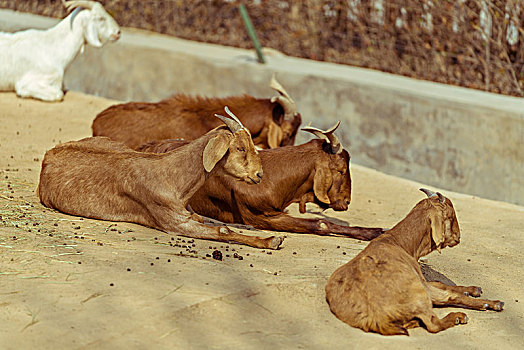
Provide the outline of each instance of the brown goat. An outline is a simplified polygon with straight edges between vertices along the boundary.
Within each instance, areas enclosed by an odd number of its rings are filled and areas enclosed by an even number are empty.
[[[111,106],[97,115],[92,125],[93,136],[106,136],[114,140],[122,142],[134,149],[148,141],[170,139],[180,139],[193,140],[220,125],[219,121],[209,117],[216,113],[220,113],[225,105],[229,106],[233,113],[240,116],[241,121],[251,133],[255,145],[260,148],[273,148],[294,144],[297,131],[301,123],[301,117],[297,110],[294,102],[289,95],[273,76],[270,85],[280,94],[270,99],[258,99],[248,95],[220,98],[208,98],[178,94],[157,103],[143,103],[133,102]]]
[[[422,188],[429,198],[420,201],[402,221],[381,236],[375,239],[357,256],[334,272],[329,279],[326,288],[326,297],[332,312],[342,321],[354,327],[387,335],[409,335],[406,329],[424,325],[429,332],[435,333],[459,324],[467,323],[467,315],[461,312],[452,312],[440,320],[433,310],[431,305],[457,305],[479,310],[491,309],[501,312],[504,302],[471,298],[480,296],[482,291],[480,287],[449,286],[439,282],[427,282],[422,275],[418,259],[436,249],[440,252],[441,248],[456,246],[460,241],[460,230],[453,206],[450,200],[440,194]]]
[[[41,201],[44,205],[69,214],[105,220],[134,222],[170,233],[196,238],[241,243],[259,248],[277,249],[282,241],[282,237],[263,238],[236,233],[225,227],[210,227],[201,223],[201,218],[188,212],[186,208],[189,200],[211,174],[225,174],[248,183],[259,183],[262,176],[262,168],[258,152],[255,148],[248,130],[237,120],[216,115],[229,126],[221,126],[179,149],[165,154],[151,154],[136,152],[119,142],[112,141],[104,137],[93,137],[59,145],[47,152],[43,160],[38,193]]]
[[[259,185],[255,188],[224,175],[212,176],[193,196],[189,202],[191,209],[201,215],[225,222],[247,224],[262,229],[323,235],[338,234],[369,241],[383,232],[381,228],[368,228],[341,226],[322,219],[305,219],[292,217],[285,212],[285,208],[298,201],[300,210],[304,214],[306,202],[314,202],[324,209],[331,208],[338,211],[347,210],[351,198],[350,155],[340,144],[337,137],[333,134],[339,123],[333,129],[325,131],[309,127],[304,128],[320,137],[300,146],[292,146],[260,151],[264,177]],[[188,142],[177,140],[164,140],[143,145],[137,149],[146,152],[167,152]]]

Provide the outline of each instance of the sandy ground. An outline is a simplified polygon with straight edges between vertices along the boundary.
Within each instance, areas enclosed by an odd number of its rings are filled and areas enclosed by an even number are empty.
[[[243,246],[173,237],[161,232],[132,224],[91,220],[65,215],[42,207],[35,194],[42,159],[45,152],[57,143],[89,136],[92,118],[114,101],[70,92],[62,103],[54,104],[18,99],[13,93],[0,93],[0,227],[0,349],[40,348],[101,349],[157,348],[202,349],[293,349],[402,348],[427,349],[522,348],[524,339],[523,248],[524,207],[443,191],[454,202],[462,233],[462,242],[457,247],[444,249],[441,255],[435,252],[423,259],[431,273],[461,285],[477,285],[482,287],[486,298],[506,301],[505,310],[501,313],[466,310],[470,322],[434,335],[421,328],[410,330],[410,336],[385,337],[351,328],[334,317],[325,302],[323,289],[330,274],[364,248],[367,243],[345,238],[294,234],[288,234],[281,250],[269,252]],[[424,195],[418,191],[420,184],[386,175],[353,164],[353,199],[349,212],[336,213],[331,210],[321,213],[311,205],[307,216],[323,215],[355,225],[388,227],[399,221]],[[216,248],[225,256],[222,262],[205,256]],[[457,308],[442,308],[435,310],[440,317]],[[232,256],[236,253],[242,256],[242,261]],[[297,207],[292,207],[291,212],[298,215]]]

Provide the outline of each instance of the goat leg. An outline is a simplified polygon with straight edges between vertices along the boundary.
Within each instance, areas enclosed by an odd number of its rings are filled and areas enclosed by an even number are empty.
[[[213,240],[223,242],[238,243],[247,245],[252,247],[266,249],[278,249],[283,241],[284,237],[272,236],[265,238],[237,233],[225,226],[217,227],[208,226],[191,220],[187,225],[181,224],[172,232],[176,234],[188,237],[200,239]]]
[[[198,214],[187,212],[181,214],[163,207],[158,207],[154,214],[157,214],[152,224],[147,225],[167,232],[192,238],[244,244],[252,247],[266,249],[278,249],[283,241],[284,237],[272,236],[266,238],[262,237],[241,234],[235,232],[224,226],[220,227],[216,226],[209,226],[202,223],[197,219],[203,219]],[[163,212],[164,215],[157,215]]]
[[[452,312],[447,315],[441,319],[432,311],[430,311],[426,314],[416,316],[425,324],[427,330],[432,333],[436,333],[457,325],[461,324],[465,324],[468,322],[468,318],[466,314],[462,312]]]
[[[306,204],[309,202],[314,203],[315,201],[315,197],[314,193],[308,192],[309,193],[305,193],[300,199],[299,204],[299,212],[302,214],[306,213]]]
[[[318,225],[322,228],[326,227],[325,230],[327,230],[332,234],[336,234],[358,239],[365,241],[369,241],[381,235],[385,232],[383,228],[364,227],[354,226],[344,226],[335,224],[328,221],[321,220],[319,221],[323,221]]]
[[[450,286],[440,282],[434,281],[430,282],[427,282],[431,285],[437,288],[458,293],[461,293],[467,296],[478,297],[482,294],[482,289],[481,287],[473,286]]]
[[[15,85],[15,90],[18,96],[24,98],[31,97],[45,101],[52,102],[62,100],[64,95],[61,87],[62,75],[57,72],[53,74],[35,74],[29,73],[24,75]]]
[[[278,213],[280,214],[268,216],[254,215],[243,215],[245,223],[261,229],[299,233],[309,233],[326,236],[334,234],[367,241],[372,239],[383,233],[383,229],[379,228],[348,227],[334,224],[326,220],[320,219],[305,219],[292,217],[285,213]]]
[[[485,310],[489,309],[497,311],[502,311],[504,304],[504,302],[497,300],[478,299],[465,295],[463,291],[456,287],[454,287],[455,290],[448,288],[444,288],[432,282],[425,285],[431,298],[433,304],[442,306],[447,305],[461,306],[478,310]],[[469,287],[461,287],[465,289]]]

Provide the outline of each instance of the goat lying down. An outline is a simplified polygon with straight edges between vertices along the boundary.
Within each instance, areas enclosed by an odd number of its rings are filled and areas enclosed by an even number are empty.
[[[194,141],[172,152],[164,154],[150,154],[133,151],[123,144],[104,137],[94,137],[59,145],[47,152],[43,161],[38,192],[42,204],[69,214],[104,220],[133,222],[171,233],[196,238],[240,243],[259,248],[277,249],[283,241],[281,237],[262,238],[233,232],[226,227],[210,227],[201,223],[201,218],[190,213],[185,209],[190,198],[203,184],[207,177],[215,173],[223,173],[248,183],[259,183],[262,176],[262,168],[258,152],[255,148],[249,133],[231,113],[232,119],[216,115],[228,125],[216,128]]]
[[[440,194],[422,188],[429,198],[420,201],[403,220],[386,233],[374,240],[357,256],[334,272],[329,279],[326,288],[326,297],[332,312],[342,321],[354,327],[387,335],[409,335],[406,329],[424,325],[429,332],[435,333],[459,324],[467,323],[468,317],[462,312],[452,312],[440,320],[434,312],[431,305],[457,305],[479,310],[491,309],[501,312],[504,302],[472,298],[480,296],[482,291],[480,287],[449,286],[439,282],[426,282],[417,261],[421,257],[436,249],[440,252],[441,248],[456,246],[460,241],[460,231],[454,209],[450,200]]]
[[[193,196],[189,202],[191,209],[201,215],[225,222],[247,224],[262,229],[323,235],[337,234],[369,241],[383,232],[381,228],[368,228],[341,226],[322,219],[307,219],[291,217],[284,209],[294,202],[299,202],[300,211],[304,214],[306,202],[313,202],[325,209],[330,208],[339,211],[346,211],[351,200],[350,154],[342,146],[334,133],[339,124],[327,131],[309,127],[303,128],[320,137],[300,146],[291,146],[259,151],[265,175],[259,186],[253,187],[224,174],[218,174],[210,178]],[[148,143],[138,148],[139,151],[160,153],[172,151],[188,142],[174,139]]]
[[[108,42],[119,40],[120,34],[120,29],[117,23],[98,2],[90,1],[67,1],[63,3],[70,10],[75,9],[72,13],[55,26],[47,30],[36,30],[32,29],[14,33],[0,33],[0,91],[15,91],[19,97],[30,97],[46,101],[60,101],[63,97],[63,77],[66,69],[79,52],[83,52],[85,43],[99,48]]]
[[[242,122],[251,133],[256,146],[260,148],[272,148],[294,144],[297,131],[301,123],[301,117],[297,110],[295,103],[273,75],[270,86],[280,94],[270,99],[258,99],[248,95],[237,96],[222,98],[208,98],[178,94],[157,103],[143,103],[133,102],[111,106],[97,115],[92,125],[93,136],[106,136],[114,140],[122,142],[134,149],[149,141],[169,139],[179,139],[192,140],[197,138],[219,125],[219,121],[209,118],[209,116],[220,112],[225,104],[229,106],[233,113],[240,116]]]

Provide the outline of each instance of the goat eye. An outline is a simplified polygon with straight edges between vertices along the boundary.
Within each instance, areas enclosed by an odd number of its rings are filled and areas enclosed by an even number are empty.
[[[241,152],[245,152],[245,148],[243,147],[237,147],[237,150]]]

